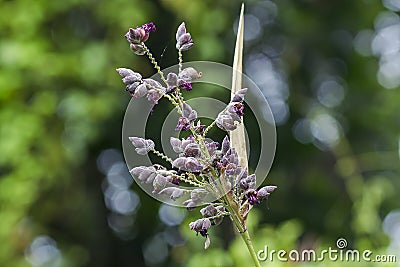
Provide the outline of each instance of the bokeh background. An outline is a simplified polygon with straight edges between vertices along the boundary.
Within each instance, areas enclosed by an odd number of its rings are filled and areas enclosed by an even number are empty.
[[[176,64],[174,32],[181,21],[185,21],[197,45],[184,55],[186,60],[209,60],[231,65],[240,2],[229,0],[161,0],[157,1],[125,0],[66,0],[60,1],[0,0],[0,267],[45,266],[64,267],[160,266],[251,266],[241,239],[237,239],[228,220],[213,230],[211,247],[204,252],[203,239],[188,230],[187,223],[199,216],[198,210],[190,212],[162,205],[141,191],[129,175],[121,150],[121,131],[124,112],[129,100],[115,68],[123,66],[138,70],[146,77],[155,73],[146,58],[133,55],[123,37],[128,28],[152,21],[158,26],[147,43],[163,68]],[[399,178],[400,124],[400,0],[340,0],[246,1],[244,70],[260,87],[270,104],[277,126],[277,151],[274,163],[266,182],[280,187],[267,202],[253,210],[249,227],[257,249],[263,249],[266,244],[272,249],[334,248],[338,237],[347,238],[350,248],[369,249],[376,254],[396,254],[400,262],[400,182]],[[369,263],[283,263],[275,261],[268,266],[400,266],[395,264]],[[165,104],[156,108],[159,113],[167,112],[171,107]]]

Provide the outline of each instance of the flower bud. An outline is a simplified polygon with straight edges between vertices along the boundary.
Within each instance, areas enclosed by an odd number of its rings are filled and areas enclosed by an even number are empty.
[[[145,139],[137,137],[129,137],[129,139],[135,147],[135,151],[139,154],[142,155],[146,155],[150,150],[154,149],[155,146],[153,141],[149,139]]]
[[[138,178],[141,182],[146,183],[148,184],[153,182],[153,181],[156,176],[156,169],[152,166],[148,167],[142,166],[138,166],[140,167],[134,167],[134,168],[130,170],[130,172],[133,176]]]
[[[200,149],[197,143],[192,143],[190,144],[185,147],[184,154],[187,157],[192,157],[196,156],[200,154]]]
[[[230,148],[230,144],[229,137],[227,136],[225,136],[223,140],[221,148],[221,152],[224,154],[226,154]]]
[[[183,117],[179,117],[177,127],[176,125],[175,131],[182,131],[180,130],[186,131],[190,129],[190,122],[187,118]]]
[[[238,90],[238,91],[233,97],[231,101],[232,102],[242,102],[244,101],[244,97],[248,89],[246,88],[245,88]]]
[[[191,108],[191,106],[184,102],[182,105],[182,116],[186,118],[191,122],[195,120],[197,117],[197,112]]]
[[[144,49],[143,45],[135,44],[130,44],[129,47],[133,53],[134,53],[139,56],[143,56],[146,52]]]
[[[167,195],[173,200],[175,200],[183,196],[185,192],[184,190],[176,187],[169,187],[162,189],[159,193],[159,194],[163,194]]]
[[[132,44],[139,44],[146,41],[149,37],[149,35],[150,31],[155,32],[156,28],[154,24],[154,23],[151,22],[149,23],[141,25],[143,26],[137,27],[135,29],[131,28],[129,30],[125,35],[126,39]]]
[[[206,207],[201,209],[200,212],[201,213],[203,217],[211,217],[217,215],[218,211],[214,206],[214,205],[209,204],[211,205],[206,206]]]
[[[257,198],[260,200],[267,198],[270,194],[271,193],[278,187],[276,186],[267,186],[260,188],[257,193]]]
[[[217,142],[209,142],[205,141],[206,145],[208,151],[211,156],[214,155],[215,151],[218,149],[219,143]]]
[[[171,137],[170,140],[171,145],[174,151],[174,152],[179,153],[183,152],[182,145],[182,141],[180,139],[173,137]]]
[[[154,179],[153,184],[153,189],[154,187],[153,193],[157,193],[161,190],[166,186],[168,181],[166,177],[162,175],[159,174],[158,173]]]
[[[168,85],[167,92],[169,93],[174,91],[178,85],[178,75],[174,73],[168,73],[167,77],[167,81],[166,79]]]
[[[189,49],[193,46],[194,43],[189,32],[188,34],[186,31],[185,23],[183,21],[180,26],[178,28],[176,34],[176,39],[177,43],[176,44],[176,49],[177,49],[181,51],[185,51]]]
[[[227,131],[231,131],[236,129],[237,127],[234,122],[235,122],[230,115],[219,114],[216,120],[216,125],[221,129]]]
[[[185,170],[189,172],[199,172],[203,170],[203,167],[196,158],[192,157],[187,157],[186,160],[187,158],[185,165]]]
[[[134,98],[139,98],[145,96],[148,92],[147,88],[145,84],[142,84],[138,86],[135,91],[133,95]]]
[[[192,67],[188,67],[184,69],[179,73],[179,79],[181,79],[188,82],[191,82],[197,79],[202,77],[202,73],[201,72],[197,72],[197,70]]]

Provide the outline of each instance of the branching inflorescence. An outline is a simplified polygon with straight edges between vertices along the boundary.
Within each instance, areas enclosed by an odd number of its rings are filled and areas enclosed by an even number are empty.
[[[235,130],[238,124],[242,123],[244,108],[244,99],[247,89],[241,89],[233,97],[225,109],[220,112],[215,120],[207,127],[201,123],[196,111],[186,103],[182,95],[182,91],[192,91],[192,82],[201,77],[201,73],[191,67],[182,69],[182,52],[190,49],[194,44],[190,34],[186,30],[184,22],[179,26],[176,35],[176,46],[179,57],[179,73],[168,73],[166,79],[154,58],[145,44],[151,31],[156,31],[155,25],[151,22],[134,29],[130,28],[125,36],[130,44],[130,48],[136,55],[147,55],[161,77],[164,84],[152,79],[144,79],[141,74],[126,68],[118,68],[117,72],[121,75],[127,91],[135,98],[146,97],[154,107],[163,96],[170,101],[180,116],[175,131],[187,131],[191,134],[186,138],[179,138],[171,137],[170,142],[173,150],[177,155],[175,159],[171,159],[155,149],[155,145],[152,140],[136,137],[129,138],[138,154],[143,155],[152,152],[164,159],[171,165],[172,170],[159,165],[134,167],[130,170],[131,174],[143,183],[153,184],[153,194],[165,195],[174,200],[186,197],[182,204],[188,209],[193,209],[201,205],[207,205],[200,210],[202,218],[190,223],[189,227],[197,233],[206,238],[205,249],[210,245],[208,230],[211,226],[220,224],[224,216],[229,216],[232,220],[241,234],[246,233],[246,224],[247,214],[253,206],[268,198],[270,194],[275,190],[277,186],[266,186],[256,190],[256,174],[249,174],[246,166],[240,166],[238,156],[234,148],[230,144],[228,136],[224,138],[221,144],[206,137],[211,127],[216,126],[227,132]],[[210,195],[214,196],[215,202],[207,202],[205,198]],[[183,184],[194,187],[189,190],[177,185]]]

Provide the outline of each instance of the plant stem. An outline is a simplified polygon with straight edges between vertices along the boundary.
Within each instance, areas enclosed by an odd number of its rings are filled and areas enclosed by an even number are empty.
[[[258,260],[253,244],[249,234],[247,230],[240,234],[246,245],[253,260],[256,267],[261,267],[260,263]]]
[[[182,70],[182,65],[183,61],[182,52],[181,50],[178,50],[178,54],[179,66],[179,72],[178,72],[179,74]]]
[[[141,44],[143,47],[146,54],[150,60],[154,67],[160,75],[163,81],[167,86],[167,82],[165,78],[163,73],[158,65],[158,63],[157,62],[148,48],[144,43],[141,43]]]

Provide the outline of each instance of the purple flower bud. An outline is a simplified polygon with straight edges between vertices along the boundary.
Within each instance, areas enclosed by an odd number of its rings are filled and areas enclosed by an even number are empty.
[[[154,179],[153,184],[153,189],[154,187],[153,193],[157,193],[161,190],[164,189],[167,184],[168,181],[166,177],[162,175],[159,174],[158,173]]]
[[[213,142],[215,141],[209,142],[205,141],[206,145],[208,151],[211,156],[215,154],[215,152],[218,148],[219,144],[218,142]]]
[[[224,155],[225,154],[230,150],[230,144],[229,137],[227,136],[225,136],[223,140],[222,145],[221,151]]]
[[[206,206],[206,207],[201,209],[200,212],[202,215],[202,216],[206,218],[207,217],[211,217],[217,215],[218,211],[214,206],[214,205],[209,204],[211,205]]]
[[[192,143],[190,144],[185,147],[184,154],[187,157],[194,157],[200,154],[200,149],[197,143]]]
[[[184,190],[176,187],[169,187],[162,189],[159,193],[159,194],[163,194],[167,195],[173,200],[175,200],[183,196],[185,192]]]
[[[142,155],[146,155],[150,150],[154,149],[155,146],[153,141],[149,139],[145,139],[137,137],[129,137],[129,139],[135,147],[135,151],[139,154]]]
[[[240,89],[234,96],[231,101],[232,102],[242,102],[244,101],[244,97],[248,89],[246,88],[242,88],[244,89]]]
[[[244,108],[244,104],[240,103],[236,103],[233,105],[233,109],[237,116],[242,117],[243,115]]]
[[[268,197],[270,194],[271,193],[278,187],[276,186],[266,186],[264,187],[263,187],[258,190],[257,197],[260,200],[262,200]]]
[[[201,204],[204,199],[207,195],[208,194],[206,190],[202,189],[197,189],[192,190],[191,193],[190,192],[191,198],[183,202],[182,204],[189,210],[196,208],[197,206]]]
[[[186,131],[190,129],[190,122],[187,118],[183,117],[179,117],[177,127],[176,125],[175,131],[182,131],[180,130]]]
[[[216,125],[221,129],[227,131],[231,131],[236,129],[237,127],[235,124],[235,122],[232,117],[232,116],[227,115],[223,114],[220,113],[217,118],[216,121]]]
[[[143,81],[146,85],[148,88],[149,89],[156,89],[160,91],[165,92],[166,89],[157,81],[153,79],[147,78],[148,79],[143,79]]]
[[[139,82],[135,82],[131,84],[128,84],[126,87],[126,91],[128,91],[131,95],[132,96],[134,95],[135,91],[140,84]]]
[[[184,151],[182,147],[182,141],[180,139],[173,137],[171,137],[170,140],[171,145],[174,151],[174,152],[178,153],[182,153]]]
[[[190,49],[194,44],[193,40],[189,40],[188,42],[183,44],[180,49],[182,51],[186,51]]]
[[[188,210],[192,210],[196,208],[199,204],[200,203],[197,203],[191,199],[189,199],[187,200],[182,203]]]
[[[189,225],[190,229],[195,231],[203,236],[207,236],[207,230],[211,227],[211,223],[209,219],[207,218],[201,218],[203,219],[199,219],[194,222],[191,222]]]
[[[178,87],[181,89],[183,89],[187,91],[191,91],[192,90],[192,86],[190,82],[186,82],[185,80],[181,79],[179,79],[178,82]]]
[[[157,104],[159,99],[161,99],[163,95],[163,93],[156,89],[150,89],[148,92],[147,97],[148,101],[153,102],[155,104]]]
[[[189,32],[188,34],[186,31],[185,23],[183,21],[182,23],[178,28],[176,35],[176,41],[177,41],[176,45],[176,49],[183,51],[185,51],[189,49],[193,46],[194,43]]]
[[[155,32],[156,28],[154,24],[155,23],[150,22],[139,27],[134,28],[136,29],[130,28],[129,30],[125,35],[126,39],[132,44],[139,44],[146,41],[149,37],[149,35],[150,31]]]
[[[185,170],[186,158],[184,157],[180,157],[178,158],[173,161],[172,166],[181,170]]]
[[[188,82],[191,82],[202,77],[202,73],[201,72],[197,72],[193,67],[190,67],[183,69],[179,74],[178,78]]]
[[[176,39],[177,41],[180,37],[181,36],[186,33],[186,29],[185,24],[183,21],[178,28],[176,34]]]
[[[248,203],[252,205],[259,204],[260,202],[260,201],[257,197],[257,191],[253,189],[249,189],[249,191],[248,189],[245,195],[245,199],[247,199]]]
[[[131,43],[130,46],[130,50],[136,54],[137,55],[144,55],[145,53],[145,49],[143,45],[139,44],[135,44]]]
[[[187,146],[192,143],[196,143],[192,135],[191,134],[188,138],[184,139],[182,139],[182,149],[184,150],[186,147]]]
[[[188,104],[184,102],[182,106],[182,116],[186,118],[191,122],[195,120],[197,117],[197,112],[191,108]]]
[[[130,173],[134,176],[138,178],[141,182],[146,183],[152,183],[153,181],[156,176],[156,169],[152,166],[148,167],[142,166],[138,166],[140,167],[136,167],[130,170]]]
[[[196,158],[192,157],[187,157],[186,160],[184,170],[190,172],[199,172],[203,170],[203,167]]]
[[[173,178],[170,182],[175,185],[179,186],[180,180],[178,177],[174,177],[176,178]]]
[[[169,73],[167,76],[167,81],[166,79],[168,86],[167,91],[168,93],[172,92],[177,88],[178,84],[178,78],[177,74],[173,73]]]

